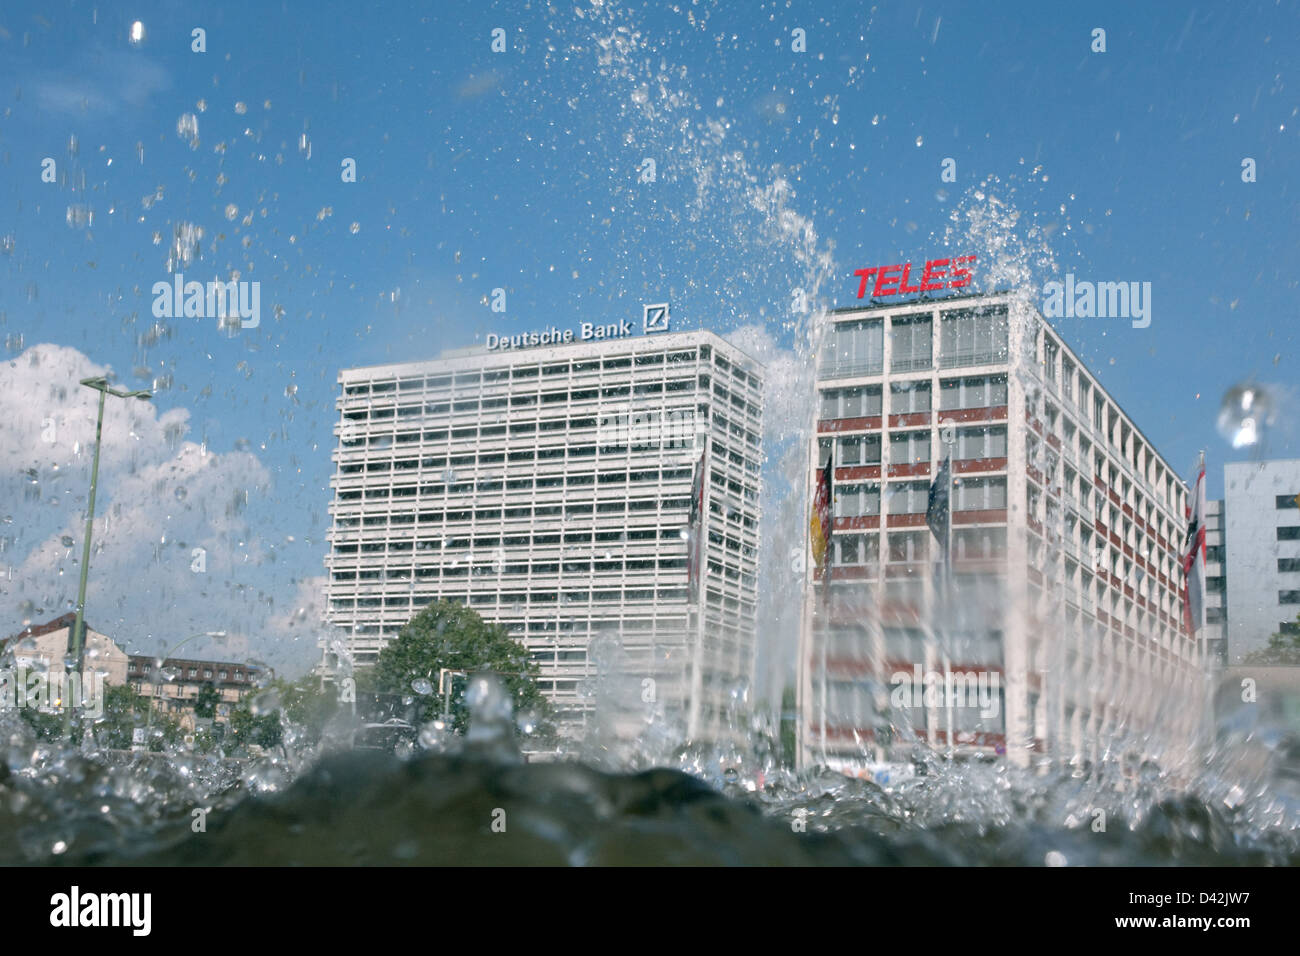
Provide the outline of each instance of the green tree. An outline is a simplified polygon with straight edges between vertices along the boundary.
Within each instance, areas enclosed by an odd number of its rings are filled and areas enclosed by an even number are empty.
[[[234,748],[239,749],[254,745],[264,748],[270,748],[280,744],[282,737],[281,718],[279,708],[254,715],[250,698],[246,698],[231,710],[229,739]]]
[[[1245,655],[1242,660],[1243,664],[1258,666],[1300,666],[1300,626],[1290,632],[1280,631],[1271,635],[1267,646]],[[1296,614],[1296,624],[1300,625],[1300,613]]]
[[[212,719],[215,715],[216,708],[220,700],[220,694],[212,682],[203,685],[195,699],[194,712],[196,718],[205,719]]]
[[[461,604],[440,599],[423,608],[380,653],[374,665],[358,674],[358,689],[370,693],[420,697],[420,720],[427,720],[442,712],[443,700],[437,693],[440,671],[444,669],[470,674],[495,673],[511,694],[516,714],[531,708],[543,721],[549,714],[548,704],[537,685],[538,669],[523,645],[511,638],[502,627],[485,622],[476,612]],[[468,726],[468,713],[462,695],[452,696],[453,726],[462,733]],[[412,685],[421,679],[430,682],[432,694],[419,696]]]

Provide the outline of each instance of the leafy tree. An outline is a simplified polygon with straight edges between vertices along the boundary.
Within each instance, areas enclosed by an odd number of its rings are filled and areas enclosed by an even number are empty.
[[[195,699],[194,712],[196,718],[205,719],[210,719],[214,718],[217,705],[220,701],[220,694],[212,682],[203,685]]]
[[[283,738],[279,709],[253,715],[251,698],[245,698],[230,712],[230,741],[235,748],[245,748],[250,745],[268,748],[278,745]]]
[[[459,603],[439,599],[423,608],[380,653],[374,665],[358,674],[359,689],[372,694],[414,696],[419,700],[417,720],[430,720],[442,712],[443,698],[437,693],[440,670],[495,674],[512,695],[515,713],[532,708],[543,720],[549,713],[548,703],[537,685],[538,669],[523,645],[511,638],[502,626],[486,623],[476,612]],[[468,712],[462,695],[452,696],[453,727],[463,733],[468,726]],[[412,685],[421,680],[430,682],[432,693],[420,696]]]
[[[1290,632],[1280,631],[1271,635],[1267,646],[1245,655],[1242,660],[1243,664],[1259,666],[1300,666],[1300,626]],[[1300,613],[1296,613],[1296,624],[1300,625]]]

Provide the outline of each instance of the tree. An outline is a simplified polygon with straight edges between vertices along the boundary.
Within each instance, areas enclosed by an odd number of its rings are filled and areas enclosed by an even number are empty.
[[[194,712],[196,718],[205,719],[212,719],[215,715],[216,708],[220,700],[220,695],[212,682],[203,685],[195,699]]]
[[[443,700],[438,694],[439,674],[444,669],[468,674],[493,673],[511,693],[515,714],[532,708],[541,719],[549,714],[548,704],[537,685],[538,669],[523,645],[511,638],[502,627],[485,622],[476,612],[458,603],[442,600],[427,604],[380,653],[374,666],[358,674],[359,689],[372,694],[412,696],[418,697],[417,720],[430,720],[442,712]],[[468,713],[462,695],[453,695],[452,706],[453,728],[463,733],[468,725]],[[427,681],[432,692],[420,695],[416,689],[416,681]]]
[[[1262,666],[1300,666],[1300,613],[1296,613],[1296,628],[1289,631],[1284,630],[1272,634],[1266,647],[1251,652],[1243,657],[1242,663],[1247,665]]]

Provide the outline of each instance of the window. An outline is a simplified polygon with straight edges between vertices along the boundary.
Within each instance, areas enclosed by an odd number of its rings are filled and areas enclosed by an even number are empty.
[[[822,391],[821,419],[826,419],[871,417],[882,414],[882,392],[879,386]]]
[[[928,498],[928,482],[923,482],[891,483],[888,494],[889,502],[889,515],[923,513],[927,510]]]
[[[958,430],[956,456],[962,459],[1005,458],[1007,453],[1007,433],[1005,425],[985,428],[966,428]]]
[[[879,557],[879,536],[875,534],[850,534],[848,535],[836,535],[835,540],[839,546],[838,559],[838,564],[842,566],[861,565],[869,565],[878,563]]]
[[[1005,477],[993,477],[991,478],[962,478],[957,482],[955,490],[955,510],[962,511],[995,510],[1005,510],[1007,495]]]
[[[891,369],[895,372],[932,368],[932,323],[929,315],[908,317],[895,317],[891,323]]]
[[[1006,543],[1006,527],[993,527],[991,528],[953,529],[953,555],[959,559],[987,559],[1000,557],[1005,553]]]
[[[1300,571],[1300,558],[1279,558],[1277,561],[1277,568],[1279,572],[1293,572]]]
[[[1276,529],[1276,536],[1279,541],[1288,540],[1300,540],[1300,526],[1281,526]]]
[[[929,532],[896,532],[888,535],[889,561],[894,562],[919,562],[925,560]]]
[[[876,484],[845,484],[835,489],[835,516],[852,517],[868,515],[880,515],[880,487]]]
[[[925,463],[930,461],[930,431],[915,431],[911,432],[895,433],[890,436],[890,463],[896,465]]]
[[[1282,495],[1276,496],[1275,505],[1276,509],[1295,509],[1300,507],[1300,494],[1295,495]]]
[[[880,464],[881,459],[880,448],[880,437],[876,435],[868,435],[840,439],[840,466],[847,466]]]
[[[941,385],[940,408],[944,410],[971,408],[996,407],[1007,404],[1007,385],[1005,376],[993,376],[942,380]]]
[[[1008,359],[1007,332],[1007,310],[1003,307],[992,309],[962,310],[946,313],[942,316],[941,333],[941,366],[947,368],[1002,362]]]
[[[823,374],[827,376],[843,376],[880,373],[883,369],[883,323],[880,319],[838,323],[830,332],[823,356]]]
[[[931,391],[929,382],[906,382],[891,385],[890,415],[924,412],[929,412],[931,408]]]
[[[1059,351],[1059,347],[1049,339],[1046,339],[1044,343],[1044,371],[1046,379],[1052,382],[1056,382],[1058,377],[1057,372],[1057,362]]]
[[[1074,380],[1075,366],[1067,359],[1062,359],[1062,385],[1064,397],[1072,401],[1074,394]]]
[[[1278,592],[1279,598],[1279,604],[1288,605],[1300,604],[1300,590],[1281,590]]]

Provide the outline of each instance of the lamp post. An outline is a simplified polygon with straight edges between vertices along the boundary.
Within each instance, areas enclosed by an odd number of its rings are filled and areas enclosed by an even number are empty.
[[[155,673],[157,673],[159,680],[152,681],[152,693],[148,711],[146,736],[149,736],[152,726],[152,721],[154,710],[154,704],[158,698],[158,692],[163,676],[161,672],[162,668],[174,652],[191,641],[201,638],[225,638],[228,633],[224,631],[198,632],[183,639],[164,652],[161,658],[156,659]]]
[[[80,576],[75,622],[69,637],[69,655],[77,672],[84,670],[84,610],[96,494],[102,432],[106,396],[110,394],[120,398],[135,398],[147,401],[153,396],[146,390],[126,391],[109,388],[108,379],[101,376],[81,379],[79,384],[99,391],[97,422]],[[70,740],[72,733],[71,708],[65,705],[63,713],[63,731]]]

